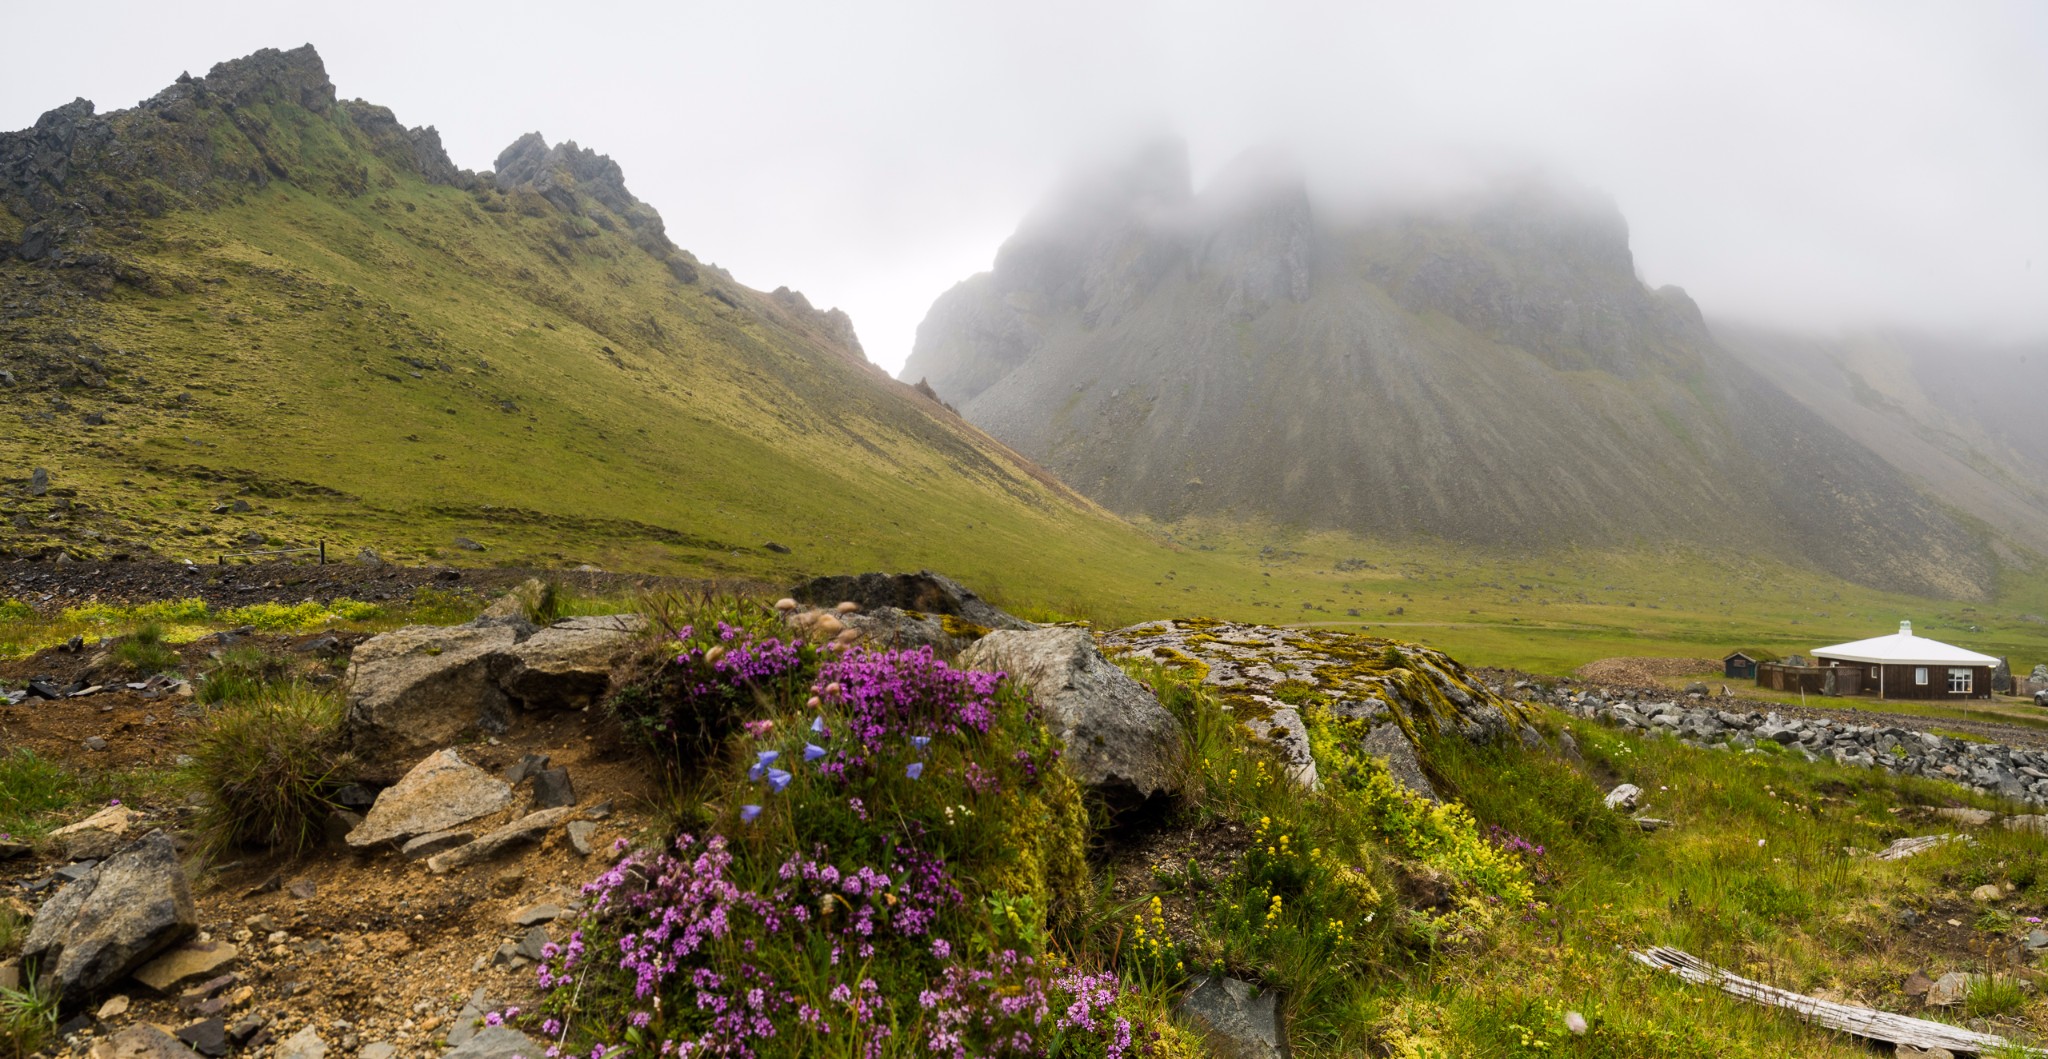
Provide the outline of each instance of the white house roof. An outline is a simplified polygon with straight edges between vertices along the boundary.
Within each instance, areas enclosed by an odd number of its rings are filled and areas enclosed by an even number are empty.
[[[1910,622],[1901,622],[1900,631],[1894,634],[1815,649],[1813,653],[1816,658],[1871,664],[1948,665],[1996,666],[1998,659],[1938,641],[1913,635]]]

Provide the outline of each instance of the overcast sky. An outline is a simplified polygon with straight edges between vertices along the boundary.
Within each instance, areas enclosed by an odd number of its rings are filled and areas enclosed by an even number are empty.
[[[535,130],[612,154],[679,243],[761,289],[786,284],[851,313],[872,359],[895,371],[933,297],[991,262],[997,246],[1072,160],[1138,130],[1172,128],[1190,141],[1198,181],[1248,145],[1290,144],[1323,188],[1363,194],[1462,181],[1495,168],[1538,168],[1611,193],[1628,217],[1643,278],[1687,287],[1707,312],[1825,329],[1884,322],[2048,338],[2048,3],[1363,3],[1121,4],[1111,2],[753,3],[233,4],[197,2],[169,12],[160,4],[95,4],[87,31],[73,5],[17,4],[3,17],[11,43],[0,69],[0,128],[26,127],[43,111],[82,94],[105,110],[134,105],[186,71],[265,47],[315,43],[340,94],[390,106],[406,124],[435,124],[458,165],[484,169],[518,134]]]

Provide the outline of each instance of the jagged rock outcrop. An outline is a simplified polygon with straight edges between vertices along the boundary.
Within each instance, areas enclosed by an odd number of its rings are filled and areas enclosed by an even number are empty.
[[[1996,560],[1971,525],[1928,498],[1913,479],[1807,410],[1768,377],[1725,354],[1682,289],[1648,289],[1636,275],[1627,222],[1610,200],[1538,182],[1510,183],[1464,201],[1376,212],[1318,207],[1298,167],[1272,152],[1251,152],[1196,191],[1180,144],[1164,140],[1068,182],[1018,227],[989,271],[960,283],[933,302],[900,379],[924,381],[964,416],[1110,508],[1169,521],[1192,515],[1255,516],[1291,525],[1504,547],[1629,547],[1684,541],[1818,567],[1862,583],[1952,597],[1979,597],[1994,589]]]

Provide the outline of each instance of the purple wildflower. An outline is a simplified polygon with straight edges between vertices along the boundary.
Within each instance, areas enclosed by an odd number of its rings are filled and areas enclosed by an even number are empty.
[[[913,762],[906,767],[905,774],[910,780],[916,780],[920,779],[924,768],[924,762]]]
[[[771,768],[766,771],[766,778],[772,792],[779,793],[783,791],[792,780],[792,774],[784,770]]]
[[[825,756],[827,752],[824,748],[811,743],[805,743],[803,751],[803,757],[806,762],[815,761]]]
[[[762,810],[762,806],[757,804],[747,804],[740,807],[739,817],[743,823],[752,823]]]

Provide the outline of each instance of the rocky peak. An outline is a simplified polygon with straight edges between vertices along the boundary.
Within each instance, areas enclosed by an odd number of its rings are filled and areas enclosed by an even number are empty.
[[[660,214],[634,196],[625,185],[622,168],[610,157],[566,141],[551,147],[539,132],[524,134],[501,152],[494,164],[496,184],[504,192],[526,187],[568,214],[587,215],[582,199],[592,200],[633,229],[644,247],[659,257],[675,250],[666,237]]]
[[[1071,178],[1030,215],[997,253],[993,277],[999,290],[1036,293],[1058,303],[1085,304],[1091,301],[1085,280],[1092,259],[1114,258],[1117,245],[1149,238],[1182,213],[1192,194],[1186,143],[1176,138],[1159,138]]]
[[[1315,238],[1315,222],[1308,196],[1305,173],[1292,153],[1275,149],[1254,149],[1238,156],[1210,184],[1193,205],[1200,242],[1195,258],[1199,272],[1221,279],[1229,312],[1240,319],[1254,318],[1276,301],[1304,302],[1310,294]]]
[[[288,51],[266,48],[244,57],[217,63],[204,78],[189,82],[219,101],[236,106],[283,103],[293,104],[316,113],[323,113],[337,101],[334,86],[328,77],[322,59],[310,43]]]

